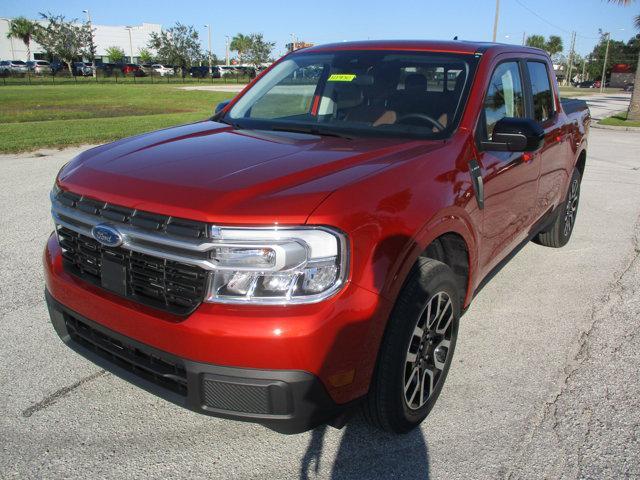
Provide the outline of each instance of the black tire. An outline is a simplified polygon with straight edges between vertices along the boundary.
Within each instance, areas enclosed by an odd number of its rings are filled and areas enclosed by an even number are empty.
[[[420,424],[427,416],[433,407],[441,391],[450,366],[457,338],[460,313],[460,294],[454,273],[446,264],[427,258],[420,258],[412,270],[400,294],[389,320],[378,356],[377,364],[367,398],[363,406],[363,413],[369,423],[384,430],[397,433],[406,433]],[[422,395],[422,391],[416,392],[413,388],[420,388],[421,374],[423,388],[429,388],[430,392],[424,404],[420,404],[423,399],[414,400],[416,395]],[[432,310],[438,305],[449,305],[446,301],[450,301],[450,306],[442,309],[443,313],[438,320]],[[440,325],[444,333],[440,338],[435,331]],[[423,337],[417,333],[421,324],[425,327]],[[417,362],[410,361],[410,355],[417,355]],[[420,364],[424,371],[430,370],[431,374],[421,373]],[[448,337],[448,347],[442,346]],[[432,328],[427,327],[433,317]],[[433,334],[430,339],[424,337]],[[424,384],[430,379],[430,385]],[[448,322],[445,329],[443,322]]]
[[[570,239],[574,227],[578,209],[580,194],[580,190],[581,176],[579,171],[574,168],[572,176],[565,199],[561,206],[551,227],[537,235],[534,240],[538,244],[549,247],[558,248],[565,246]]]

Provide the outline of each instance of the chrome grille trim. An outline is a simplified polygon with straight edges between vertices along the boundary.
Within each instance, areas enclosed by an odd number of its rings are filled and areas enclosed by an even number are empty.
[[[55,225],[67,228],[85,236],[92,237],[92,228],[97,225],[105,223],[114,225],[123,237],[122,248],[149,255],[196,266],[208,271],[220,269],[215,262],[209,256],[209,252],[218,247],[227,246],[236,246],[258,248],[268,246],[262,243],[214,242],[209,239],[202,240],[183,238],[162,232],[152,233],[141,228],[89,214],[61,203],[52,191],[51,196],[51,212]],[[235,270],[243,270],[243,268],[235,268]],[[132,210],[134,215],[138,211]]]

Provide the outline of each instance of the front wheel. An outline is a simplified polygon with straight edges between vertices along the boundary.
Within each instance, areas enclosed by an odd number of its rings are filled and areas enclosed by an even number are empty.
[[[389,321],[381,347],[375,373],[364,407],[364,415],[370,423],[385,430],[404,434],[419,425],[427,416],[433,407],[441,391],[451,364],[457,338],[460,312],[460,295],[454,274],[447,265],[432,259],[420,258],[414,267],[399,297]]]

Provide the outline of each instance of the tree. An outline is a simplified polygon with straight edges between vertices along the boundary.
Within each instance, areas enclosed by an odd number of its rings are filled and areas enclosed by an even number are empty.
[[[230,45],[230,49],[238,54],[239,63],[243,63],[243,58],[248,51],[251,46],[252,41],[250,34],[249,36],[239,33],[232,38]]]
[[[139,58],[141,63],[144,64],[153,63],[153,56],[150,50],[145,48],[139,50]]]
[[[158,60],[165,64],[179,66],[183,69],[183,72],[202,57],[202,53],[198,33],[193,26],[187,26],[177,22],[174,27],[161,31],[160,33],[152,32],[148,47],[156,51]]]
[[[32,39],[35,35],[39,27],[37,23],[31,21],[24,17],[18,17],[10,21],[7,36],[8,39],[13,38],[19,39],[25,44],[27,51],[27,60],[31,60],[30,44]]]
[[[544,36],[540,35],[531,35],[526,38],[526,45],[532,47],[538,48],[544,50],[546,46],[546,42]]]
[[[69,72],[72,73],[72,62],[79,56],[89,43],[88,35],[90,31],[77,23],[76,19],[67,21],[64,16],[41,13],[42,18],[47,21],[46,25],[37,29],[35,33],[34,38],[45,50],[50,57],[57,56],[67,64]]]
[[[555,35],[551,35],[545,43],[544,48],[552,58],[563,51],[563,42],[561,37]]]
[[[120,63],[124,62],[125,55],[125,51],[121,47],[115,46],[111,46],[106,49],[106,53],[111,63]]]
[[[253,33],[249,36],[250,42],[246,57],[247,62],[257,68],[263,63],[267,62],[276,43],[265,41],[262,34]]]
[[[638,52],[638,59],[636,65],[636,71],[634,81],[634,87],[627,114],[627,119],[629,120],[640,121],[640,92],[638,91],[640,86],[640,48]],[[634,0],[607,0],[610,2],[614,2],[620,5],[626,6],[631,4]],[[637,30],[640,30],[640,15],[636,15],[634,18],[634,24]]]

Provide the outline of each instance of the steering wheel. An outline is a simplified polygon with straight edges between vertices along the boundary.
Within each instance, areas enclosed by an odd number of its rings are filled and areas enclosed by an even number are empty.
[[[443,131],[447,128],[438,121],[428,115],[420,113],[411,113],[403,115],[398,118],[397,123],[402,123],[408,119],[416,119],[428,121],[430,123],[436,128],[437,128],[439,132]]]

